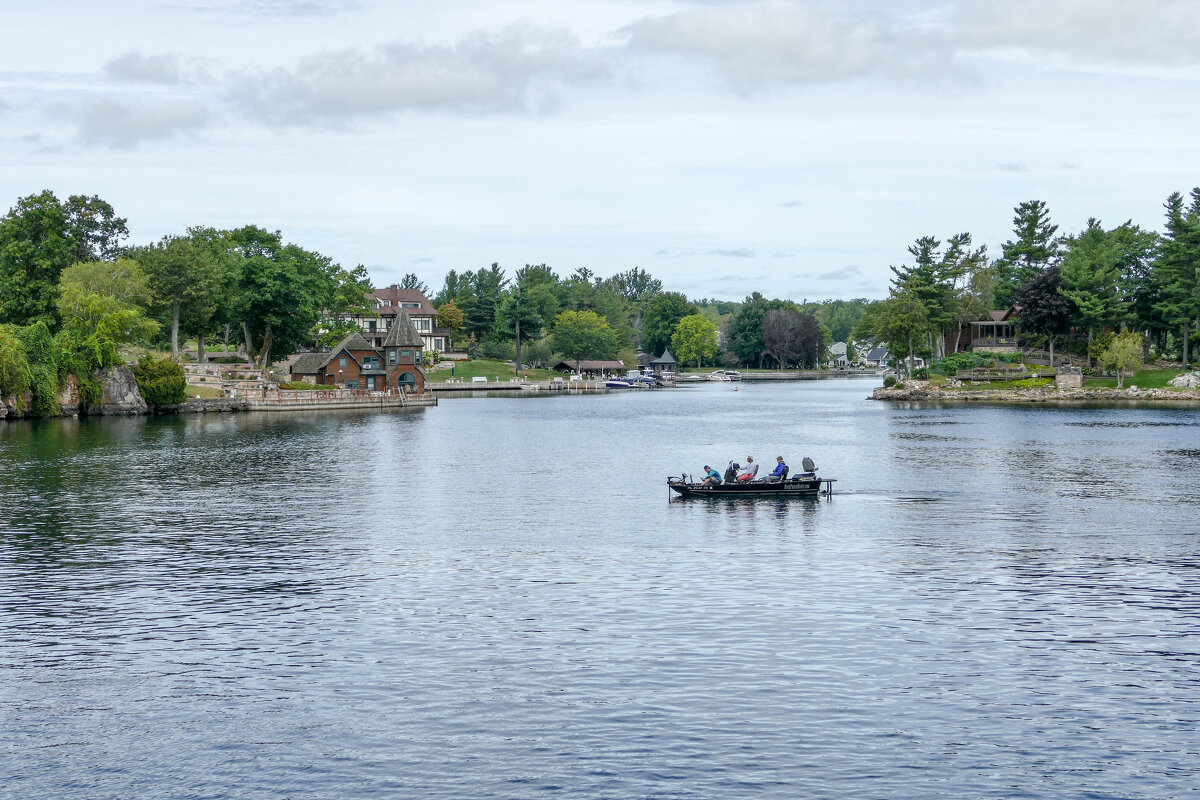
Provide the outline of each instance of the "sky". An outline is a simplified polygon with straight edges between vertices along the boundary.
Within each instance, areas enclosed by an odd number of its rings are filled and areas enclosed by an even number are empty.
[[[968,232],[994,256],[1011,236],[1013,208],[1024,200],[1043,200],[1061,232],[1079,231],[1092,216],[1113,227],[1127,220],[1161,231],[1165,197],[1200,183],[1200,3],[1195,0],[580,0],[165,0],[4,0],[0,5],[0,214],[31,193],[99,195],[128,220],[132,244],[146,244],[196,225],[230,228],[255,223],[349,267],[362,263],[380,287],[413,272],[437,291],[447,271],[546,263],[564,277],[582,266],[603,277],[638,266],[687,296],[740,300],[752,291],[798,300],[886,296],[892,266],[909,262],[907,248],[916,238]]]

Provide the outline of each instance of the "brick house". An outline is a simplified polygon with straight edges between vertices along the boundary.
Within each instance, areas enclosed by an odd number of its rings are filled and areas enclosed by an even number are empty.
[[[398,390],[421,393],[425,391],[425,376],[422,357],[423,341],[407,314],[401,311],[393,324],[377,345],[359,333],[353,333],[327,352],[307,353],[298,358],[291,368],[291,380],[315,384],[373,391]]]

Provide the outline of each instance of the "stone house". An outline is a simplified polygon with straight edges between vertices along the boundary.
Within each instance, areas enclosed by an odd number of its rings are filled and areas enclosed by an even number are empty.
[[[423,340],[406,314],[401,312],[378,346],[359,333],[353,333],[328,351],[304,354],[294,362],[291,368],[291,380],[314,384],[372,391],[400,390],[420,393],[425,391],[425,374],[423,366]]]

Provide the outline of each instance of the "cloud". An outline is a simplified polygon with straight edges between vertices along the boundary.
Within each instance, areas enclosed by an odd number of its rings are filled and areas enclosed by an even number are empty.
[[[858,266],[850,265],[838,269],[834,270],[816,276],[816,280],[842,280],[850,278],[862,277],[862,271]]]
[[[712,255],[735,258],[756,258],[756,254],[753,249],[745,248],[739,248],[735,249],[715,249],[707,251],[707,255]]]
[[[1005,162],[996,165],[996,169],[1003,172],[1021,173],[1028,172],[1028,167],[1026,164],[1019,162]]]
[[[1081,59],[1095,63],[1131,62],[1174,66],[1200,63],[1200,18],[1194,0],[1011,0],[1002,4],[990,0],[970,0],[958,9],[953,24],[956,37],[966,48],[1018,48],[1036,54],[1051,54]]]
[[[780,207],[785,208],[796,208],[803,207],[804,203],[800,200],[790,200],[780,204]]]
[[[104,65],[103,72],[107,77],[117,82],[174,86],[211,80],[210,68],[213,62],[195,58],[185,58],[172,54],[144,55],[139,52],[130,52],[113,59]]]
[[[171,139],[182,134],[195,133],[211,123],[211,114],[204,106],[185,101],[127,103],[109,99],[100,99],[60,112],[72,115],[78,126],[78,135],[81,141],[91,144],[102,144],[118,148],[129,148],[143,141]]]
[[[925,27],[879,14],[854,18],[834,10],[834,5],[807,0],[757,0],[753,2],[692,9],[660,17],[645,18],[622,29],[629,48],[640,52],[691,57],[711,64],[732,86],[746,92],[777,85],[829,83],[880,74],[896,77],[936,74],[947,71],[952,53],[941,36]]]
[[[190,6],[181,6],[193,12],[223,16],[235,15],[240,16],[299,18],[308,17],[331,17],[363,8],[363,3],[352,0],[238,0],[240,2],[199,4]]]
[[[606,71],[601,61],[583,50],[577,39],[567,32],[516,24],[495,33],[475,33],[450,46],[395,41],[369,50],[351,49],[306,56],[293,68],[237,75],[229,94],[230,101],[245,115],[272,124],[335,124],[357,118],[383,115],[406,110],[438,110],[471,113],[523,112],[542,111],[556,106],[560,87],[602,79]]]

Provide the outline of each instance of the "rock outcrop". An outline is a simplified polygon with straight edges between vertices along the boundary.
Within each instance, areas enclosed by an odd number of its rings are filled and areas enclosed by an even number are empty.
[[[96,371],[96,377],[100,384],[102,393],[101,404],[87,408],[88,415],[109,416],[130,416],[147,414],[148,407],[139,390],[132,370],[126,366],[114,366]]]

